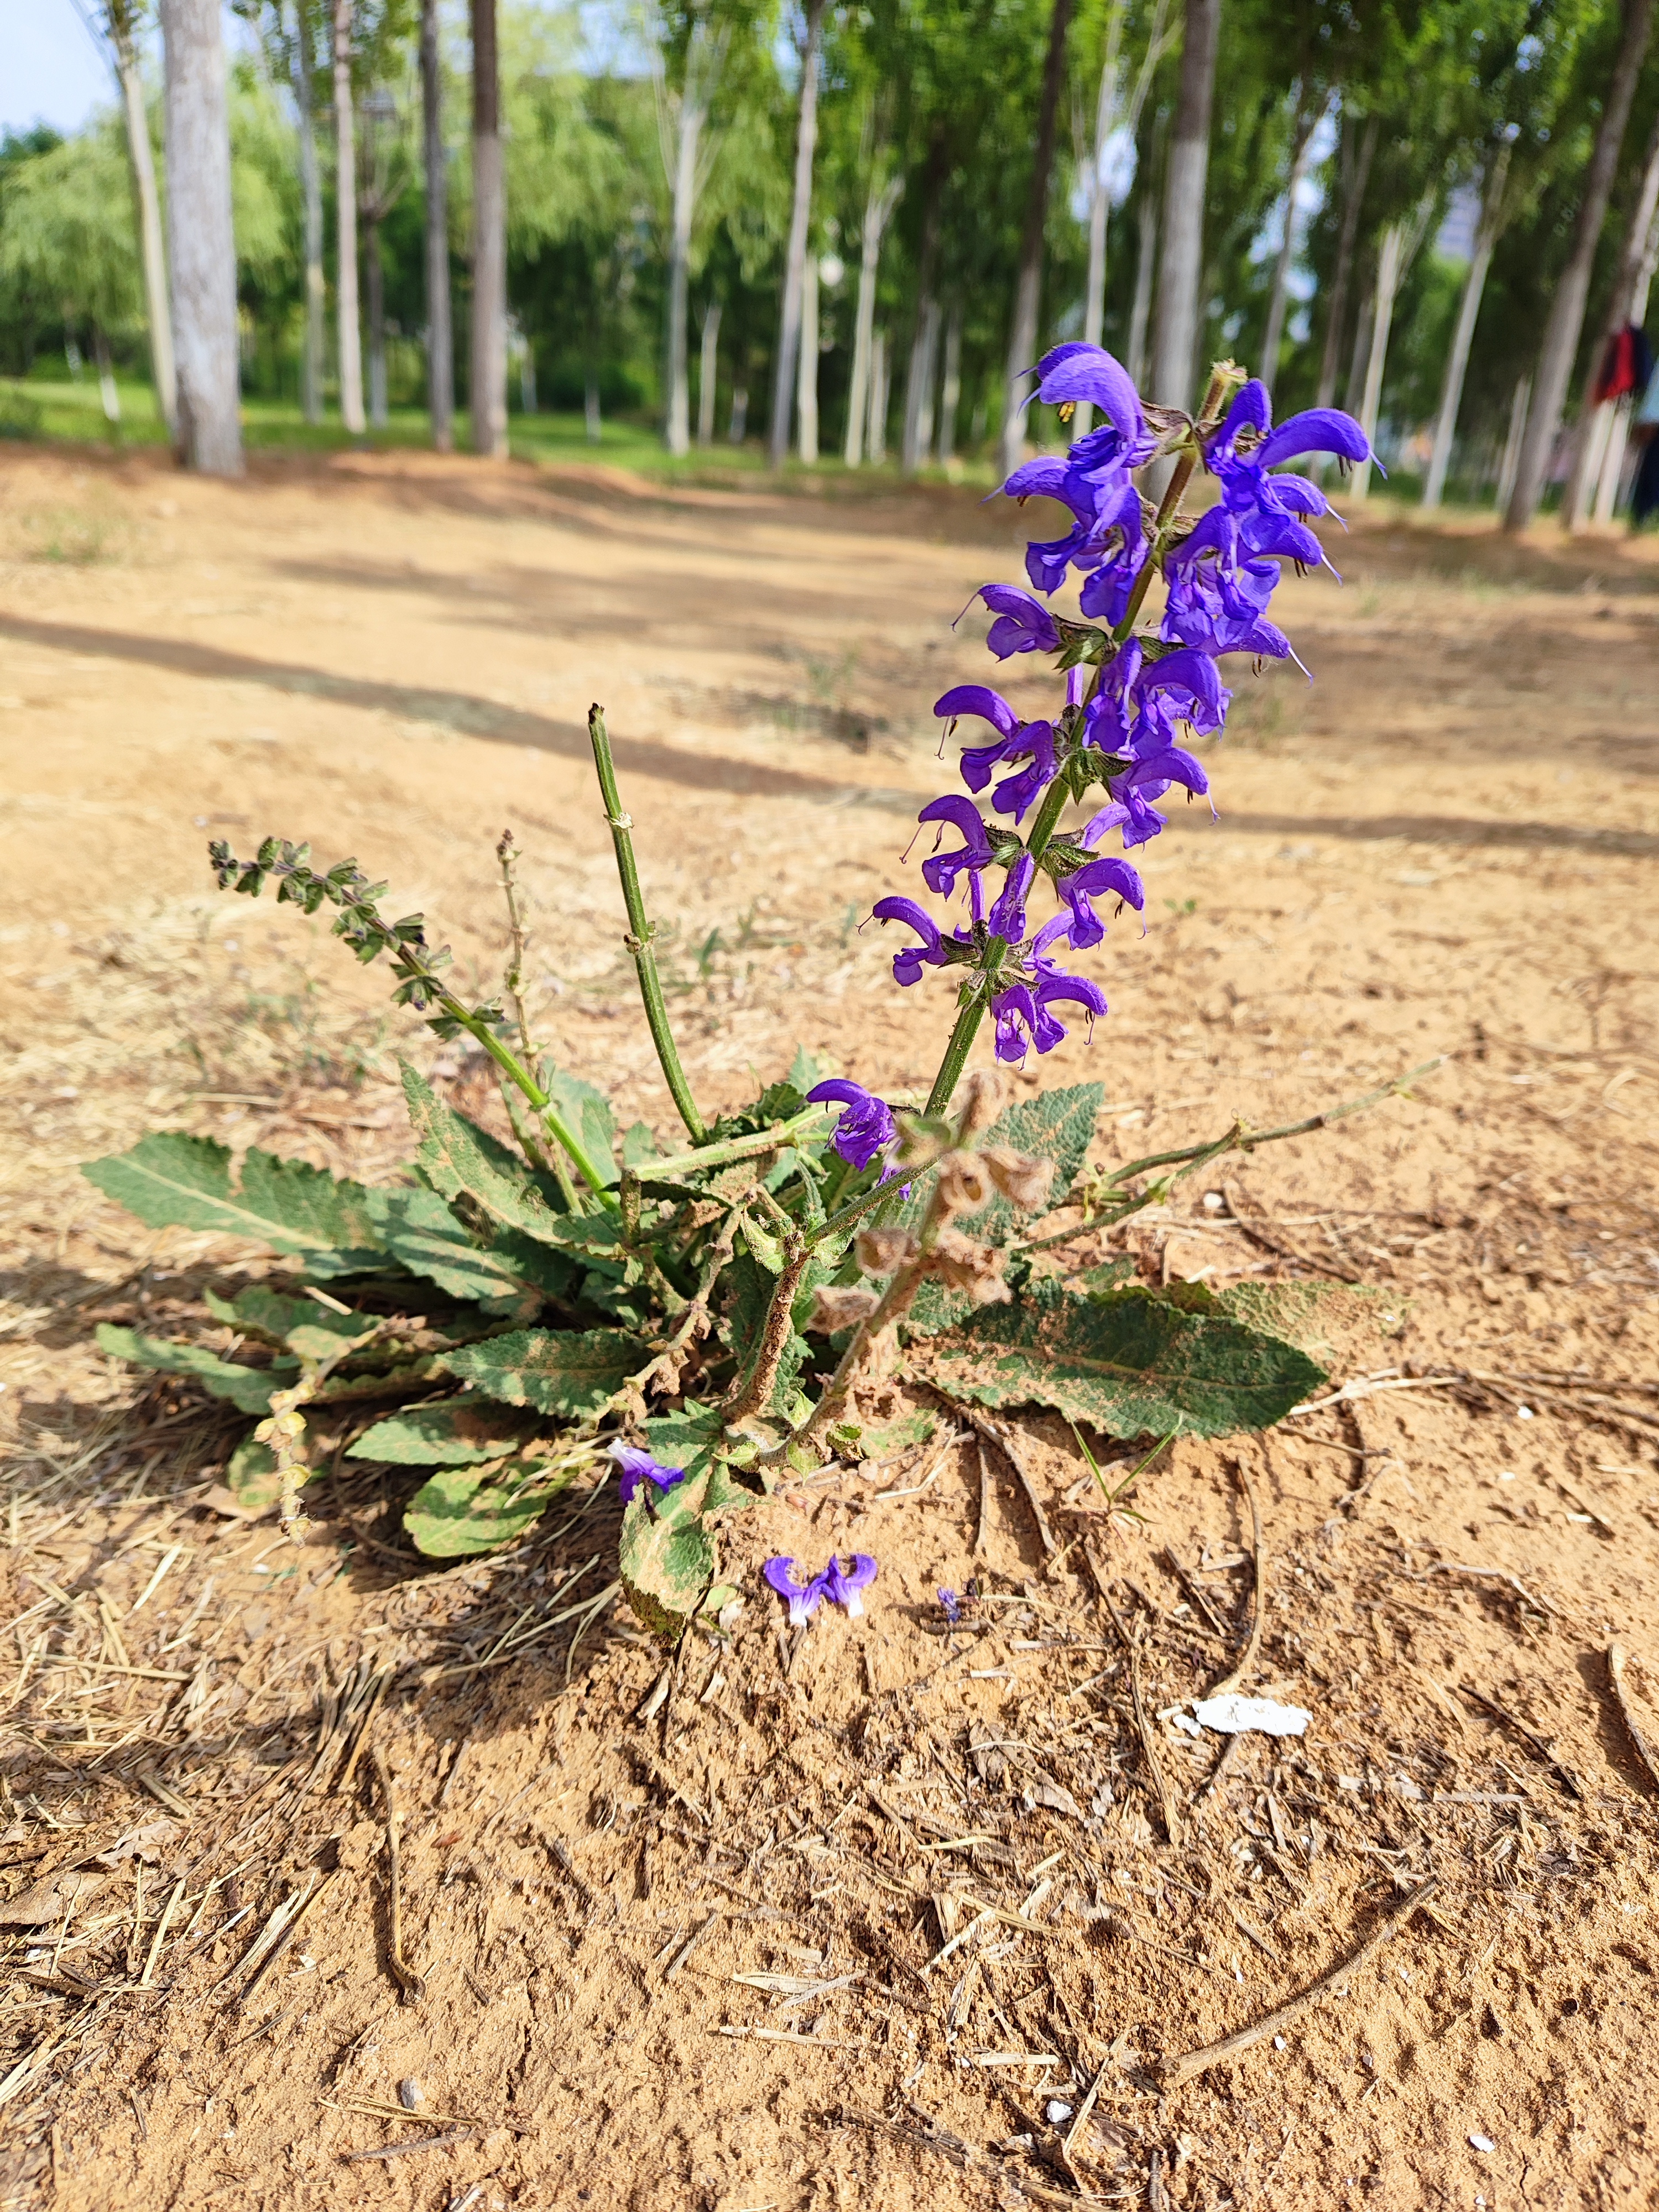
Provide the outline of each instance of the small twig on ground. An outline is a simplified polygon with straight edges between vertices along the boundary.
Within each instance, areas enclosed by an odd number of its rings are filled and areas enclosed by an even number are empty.
[[[988,1557],[988,1534],[993,1504],[993,1487],[989,1462],[983,1442],[975,1437],[975,1444],[979,1476],[978,1519],[972,1555],[978,1560]]]
[[[1255,1667],[1264,1628],[1267,1563],[1261,1517],[1257,1497],[1241,1459],[1232,1460],[1233,1471],[1249,1504],[1251,1516],[1254,1579],[1251,1627],[1245,1651],[1237,1665],[1206,1693],[1212,1698],[1234,1692]]]
[[[1194,1794],[1191,1808],[1194,1811],[1203,1806],[1231,1770],[1245,1743],[1245,1732],[1240,1731],[1229,1736],[1207,1779]]]
[[[1153,1730],[1146,1706],[1140,1680],[1139,1643],[1124,1624],[1108,1591],[1104,1591],[1104,1600],[1115,1628],[1128,1656],[1133,1715],[1150,1781],[1170,1844],[1177,1844],[1180,1840],[1179,1817],[1158,1758]]]
[[[408,2154],[449,2147],[475,2139],[477,2130],[468,2128],[449,2130],[441,2134],[382,2146],[370,2149],[343,2154],[346,2161],[386,2160]]]
[[[424,1995],[424,1980],[405,1960],[403,1947],[399,1821],[392,1776],[384,1754],[377,1745],[371,1749],[370,1759],[382,1795],[389,1875],[388,1923],[388,1966],[404,2002],[413,2002]]]
[[[1622,1677],[1627,1657],[1621,1645],[1615,1642],[1607,1650],[1607,1661],[1611,1687],[1627,1734],[1639,1759],[1656,1787],[1659,1790],[1659,1753],[1647,1741],[1638,1723],[1626,1694]]]
[[[662,1978],[665,1983],[672,1982],[698,1948],[713,1930],[722,1917],[721,1911],[712,1911],[678,1948],[665,1967]]]
[[[1023,1491],[1034,1519],[1045,1558],[1052,1559],[1059,1547],[1039,1497],[1033,1477],[1020,1448],[1007,1428],[968,1405],[951,1400],[953,1410],[969,1423],[980,1437],[994,1444],[1009,1463]],[[981,1498],[985,1494],[982,1478]]]
[[[1200,2047],[1160,2067],[1161,2080],[1166,2091],[1179,2086],[1215,2065],[1229,2062],[1288,2025],[1358,1972],[1424,1902],[1437,1887],[1437,1877],[1431,1876],[1381,1921],[1370,1936],[1347,1960],[1289,2002],[1249,2027],[1218,2042]]]
[[[1497,1700],[1467,1682],[1462,1685],[1463,1693],[1510,1729],[1527,1745],[1539,1759],[1554,1772],[1570,1796],[1582,1802],[1586,1794],[1577,1777],[1555,1753],[1546,1741]]]

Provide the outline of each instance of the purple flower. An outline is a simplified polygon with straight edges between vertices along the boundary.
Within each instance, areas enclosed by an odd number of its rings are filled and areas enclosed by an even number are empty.
[[[1112,802],[1092,817],[1080,835],[1079,842],[1091,850],[1098,839],[1114,828],[1121,829],[1122,844],[1126,849],[1146,843],[1166,825],[1166,819],[1148,802],[1144,793],[1127,787]]]
[[[1206,457],[1207,466],[1222,483],[1224,506],[1239,520],[1242,543],[1254,555],[1285,556],[1305,567],[1325,563],[1323,546],[1301,517],[1328,514],[1329,504],[1317,485],[1301,477],[1273,477],[1267,472],[1276,463],[1308,452],[1334,453],[1344,464],[1369,459],[1371,451],[1362,428],[1352,417],[1332,409],[1316,409],[1295,416],[1275,430],[1271,428],[1271,403],[1264,385],[1253,378],[1240,389]]]
[[[954,723],[960,715],[969,714],[989,721],[1004,738],[1012,737],[1020,727],[1020,716],[1001,696],[986,685],[967,684],[954,687],[935,702],[934,715]]]
[[[838,1559],[832,1556],[825,1570],[803,1584],[796,1579],[796,1563],[793,1558],[777,1557],[768,1561],[762,1571],[771,1589],[789,1601],[791,1626],[804,1626],[823,1600],[843,1606],[849,1616],[857,1617],[864,1613],[860,1592],[877,1579],[877,1562],[869,1555],[854,1554],[849,1571],[842,1573]]]
[[[647,1451],[617,1438],[608,1447],[609,1455],[620,1470],[620,1494],[623,1504],[632,1504],[639,1493],[641,1483],[647,1479],[659,1490],[666,1490],[684,1480],[684,1468],[665,1467]]]
[[[839,1079],[822,1082],[806,1095],[810,1103],[836,1103],[844,1107],[830,1141],[832,1150],[855,1169],[863,1170],[893,1142],[897,1132],[893,1115],[887,1103],[855,1082]]]
[[[1237,519],[1223,505],[1209,509],[1186,540],[1165,557],[1169,593],[1161,635],[1212,656],[1237,650],[1276,659],[1291,655],[1291,647],[1283,632],[1265,618],[1265,609],[1279,579],[1277,560],[1244,556]]]
[[[991,933],[1017,945],[1026,934],[1025,902],[1035,873],[1035,863],[1029,854],[1024,853],[1008,871],[1002,892],[990,910],[987,923]]]
[[[811,1578],[804,1585],[794,1579],[795,1562],[793,1558],[779,1556],[766,1562],[763,1571],[765,1580],[776,1593],[788,1600],[790,1625],[798,1627],[805,1626],[825,1594],[822,1577]]]
[[[960,1622],[962,1616],[962,1607],[956,1593],[948,1588],[939,1587],[937,1591],[938,1600],[948,1622],[953,1626]]]
[[[994,617],[987,636],[988,649],[1000,660],[1018,653],[1036,651],[1052,653],[1059,651],[1060,637],[1054,618],[1042,603],[1027,592],[1010,586],[990,584],[975,593]]]
[[[1036,495],[1047,496],[1066,507],[1074,517],[1074,527],[1064,538],[1028,544],[1025,568],[1036,588],[1048,594],[1060,587],[1070,566],[1093,572],[1085,586],[1080,605],[1085,616],[1118,621],[1127,606],[1128,591],[1148,558],[1140,494],[1125,477],[1115,473],[1100,481],[1054,456],[1034,459],[1014,471],[1003,485],[1004,493],[1020,501]]]
[[[1036,398],[1046,404],[1089,404],[1107,417],[1106,428],[1078,442],[1073,449],[1073,459],[1087,453],[1085,465],[1134,469],[1151,457],[1156,441],[1147,431],[1139,398],[1131,377],[1115,357],[1100,347],[1074,341],[1054,348],[1036,363]]]
[[[950,960],[939,930],[927,912],[916,902],[903,896],[890,896],[875,902],[872,915],[879,921],[899,921],[915,929],[922,940],[920,945],[904,948],[893,960],[893,975],[900,986],[908,988],[920,980],[923,965],[943,966]]]
[[[1042,1054],[1062,1041],[1067,1032],[1062,1024],[1047,1014],[1029,984],[1014,982],[997,994],[991,1004],[995,1024],[994,1049],[997,1059],[1009,1064],[1022,1063],[1032,1045]]]
[[[1060,881],[1057,887],[1071,914],[1066,939],[1073,950],[1084,950],[1101,941],[1105,927],[1091,904],[1092,896],[1112,895],[1140,910],[1144,908],[1145,894],[1140,877],[1127,863],[1109,857],[1091,860]]]
[[[929,888],[939,896],[949,897],[953,894],[957,873],[965,870],[974,876],[993,861],[994,854],[981,816],[972,802],[957,794],[945,794],[921,811],[918,822],[950,823],[960,830],[965,842],[962,848],[935,853],[922,863],[922,875]]]

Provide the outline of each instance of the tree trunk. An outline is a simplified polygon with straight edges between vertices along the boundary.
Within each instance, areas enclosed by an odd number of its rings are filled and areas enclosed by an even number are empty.
[[[323,420],[325,342],[325,288],[324,269],[324,214],[315,126],[313,55],[303,0],[295,9],[296,21],[294,50],[302,207],[304,324],[301,368],[302,415],[309,424]]]
[[[878,466],[884,465],[886,454],[886,428],[889,404],[888,349],[887,332],[878,329],[872,336],[869,389],[869,408],[866,447],[871,464]]]
[[[1305,176],[1315,133],[1326,111],[1324,104],[1310,110],[1299,88],[1293,134],[1293,156],[1286,191],[1284,234],[1273,269],[1261,360],[1260,377],[1271,396],[1276,380],[1287,308],[1289,280],[1294,259],[1297,194]]]
[[[1501,210],[1510,149],[1504,144],[1493,155],[1483,187],[1481,210],[1451,343],[1445,365],[1430,466],[1423,491],[1422,506],[1430,511],[1439,507],[1443,493],[1470,349],[1492,255],[1501,228]]]
[[[602,428],[599,388],[596,369],[590,366],[585,381],[584,406],[584,423],[586,441],[596,447],[600,443]]]
[[[1343,404],[1349,412],[1357,413],[1362,403],[1364,381],[1370,356],[1375,304],[1375,281],[1368,279],[1362,289],[1354,328],[1353,343],[1343,391]]]
[[[123,101],[137,210],[153,380],[158,404],[169,439],[174,435],[177,422],[177,386],[160,204],[140,69],[126,11],[111,8],[109,18]]]
[[[1599,471],[1607,452],[1613,424],[1613,403],[1595,403],[1595,392],[1608,344],[1633,317],[1633,305],[1659,196],[1659,118],[1656,119],[1647,143],[1639,186],[1629,215],[1601,339],[1593,349],[1587,369],[1572,467],[1564,505],[1564,518],[1570,531],[1582,528],[1596,488]]]
[[[1531,395],[1532,378],[1524,376],[1517,380],[1512,397],[1509,423],[1495,490],[1495,505],[1500,512],[1506,509],[1515,485]]]
[[[366,224],[364,249],[368,331],[368,421],[376,428],[386,428],[388,418],[384,301],[384,274],[380,247],[380,227],[378,219]]]
[[[162,0],[161,17],[164,44],[165,133],[168,189],[167,213],[177,397],[177,447],[185,465],[207,473],[237,477],[243,468],[240,414],[236,265],[232,221],[226,68],[218,0]]]
[[[961,392],[960,362],[963,309],[959,297],[951,302],[945,324],[942,370],[936,432],[935,459],[940,466],[947,465],[954,458],[956,426]]]
[[[825,0],[807,0],[796,141],[792,215],[787,243],[778,345],[775,356],[768,460],[773,468],[781,466],[790,447],[791,404],[797,375],[817,131],[818,61]]]
[[[114,378],[110,349],[107,337],[101,326],[94,324],[92,331],[92,351],[99,382],[101,409],[106,421],[112,428],[119,425],[121,418],[119,398]]]
[[[902,178],[896,177],[878,185],[882,151],[878,147],[872,163],[862,236],[844,460],[848,468],[860,466],[865,450],[865,429],[870,395],[878,261],[884,231],[902,190]]]
[[[1350,173],[1343,179],[1344,199],[1329,299],[1316,404],[1328,409],[1334,401],[1359,223],[1366,187],[1380,133],[1380,119],[1375,113],[1366,118],[1348,167]]]
[[[1504,527],[1513,533],[1527,527],[1541,498],[1584,318],[1592,267],[1636,88],[1650,39],[1655,0],[1626,0],[1622,40],[1603,105],[1565,266],[1555,287],[1534,380],[1534,391]]]
[[[1153,398],[1164,405],[1186,407],[1193,398],[1194,358],[1200,334],[1204,210],[1221,0],[1186,0],[1185,32],[1178,98],[1166,172],[1162,234],[1162,257],[1153,346]]]
[[[1631,420],[1641,395],[1631,394],[1620,402],[1610,430],[1594,511],[1598,523],[1609,524],[1613,517],[1626,455]],[[1630,322],[1638,327],[1644,327],[1652,280],[1659,260],[1659,214],[1651,218],[1644,251],[1630,307]]]
[[[701,331],[697,447],[707,449],[713,443],[718,365],[718,335],[722,315],[722,302],[712,301],[705,311]]]
[[[689,262],[700,138],[705,112],[693,88],[689,66],[686,90],[679,103],[672,194],[666,366],[667,399],[665,443],[670,454],[683,458],[690,449],[687,343]]]
[[[1137,222],[1138,240],[1136,276],[1125,366],[1133,383],[1139,388],[1144,379],[1158,243],[1158,202],[1155,188],[1149,183],[1139,196]]]
[[[447,157],[443,126],[438,0],[422,0],[420,60],[422,94],[423,155],[425,191],[425,259],[428,406],[434,448],[447,453],[453,450],[454,401],[453,345],[449,258]]]
[[[818,459],[818,415],[817,386],[819,366],[819,277],[817,255],[809,252],[803,272],[803,277],[796,399],[798,458],[805,465],[815,465]]]
[[[366,428],[363,398],[359,303],[355,127],[351,72],[352,0],[334,0],[332,52],[337,163],[337,328],[338,375],[342,420],[349,434],[362,435]]]
[[[904,416],[899,465],[905,474],[914,474],[927,459],[933,437],[933,387],[939,317],[938,302],[928,289],[919,298],[917,320],[907,371]]]
[[[741,447],[745,442],[749,394],[746,384],[738,381],[734,383],[732,406],[728,427],[728,442],[734,447]]]
[[[1394,306],[1405,270],[1407,246],[1407,227],[1401,220],[1387,226],[1379,244],[1376,276],[1372,298],[1372,315],[1358,420],[1369,442],[1374,443]],[[1367,497],[1371,467],[1368,459],[1354,465],[1349,495],[1358,501]]]
[[[1063,80],[1066,42],[1073,0],[1053,0],[1006,361],[1000,445],[1001,465],[1006,475],[1018,466],[1024,449],[1024,404],[1027,394],[1026,372],[1033,367],[1037,353],[1038,313],[1042,272],[1044,234],[1053,163],[1059,100]],[[1219,7],[1219,0],[1191,0],[1193,4]]]
[[[503,151],[499,118],[499,74],[495,0],[471,0],[473,125],[473,273],[469,393],[473,450],[483,457],[503,459],[507,453],[506,239]]]

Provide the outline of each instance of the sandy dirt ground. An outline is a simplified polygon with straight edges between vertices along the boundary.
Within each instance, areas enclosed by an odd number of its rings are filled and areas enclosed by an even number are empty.
[[[889,1095],[926,1089],[949,1018],[943,994],[896,992],[870,902],[915,877],[900,860],[915,807],[941,787],[933,697],[986,669],[972,588],[1018,573],[1015,518],[954,492],[811,496],[392,459],[261,468],[238,487],[17,449],[0,477],[0,1285],[7,1686],[0,1856],[0,2206],[689,2207],[714,2212],[1100,2202],[1164,2206],[1641,2207],[1659,2197],[1659,1796],[1629,1725],[1659,1741],[1659,564],[1652,549],[1358,514],[1332,547],[1346,579],[1291,581],[1280,615],[1313,674],[1240,672],[1232,732],[1210,758],[1219,814],[1191,808],[1146,854],[1147,931],[1120,922],[1096,957],[1113,1012],[1042,1066],[1043,1082],[1102,1080],[1101,1161],[1320,1112],[1437,1057],[1412,1095],[1187,1183],[1119,1240],[1153,1281],[1298,1283],[1329,1389],[1266,1440],[1173,1445],[1107,1510],[1063,1423],[1024,1428],[1028,1487],[953,1419],[893,1463],[836,1468],[761,1508],[736,1545],[739,1575],[772,1550],[871,1550],[883,1573],[863,1621],[821,1620],[797,1649],[757,1596],[726,1644],[688,1647],[667,1703],[639,1718],[661,1661],[607,1593],[617,1514],[596,1491],[509,1554],[444,1571],[408,1549],[397,1474],[336,1474],[302,1551],[207,1504],[240,1429],[212,1407],[99,1355],[97,1322],[202,1327],[198,1295],[269,1264],[225,1240],[142,1230],[76,1172],[157,1125],[264,1145],[372,1179],[405,1160],[396,1052],[487,1112],[476,1065],[388,1009],[315,923],[211,890],[204,844],[280,832],[360,860],[490,988],[504,947],[490,848],[508,824],[529,854],[535,1018],[562,1061],[668,1137],[672,1116],[639,1018],[583,720],[605,702],[690,1075],[706,1107],[738,1104],[805,1045]],[[1310,1709],[1306,1739],[1192,1742],[1167,1717],[1243,1653],[1257,1564],[1247,1491],[1261,1508],[1262,1633],[1249,1685]],[[371,1742],[396,1790],[411,1998],[390,1975],[384,1795]],[[1324,1984],[1249,2052],[1173,2085],[1170,2063]],[[985,1602],[948,1638],[933,1594],[977,1573]],[[288,1899],[306,1913],[273,1954],[249,1949]],[[1035,712],[1041,681],[1016,663],[1005,688]]]

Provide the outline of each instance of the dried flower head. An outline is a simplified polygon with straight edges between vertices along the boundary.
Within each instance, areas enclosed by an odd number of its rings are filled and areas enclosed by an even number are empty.
[[[865,1273],[876,1275],[890,1275],[915,1259],[920,1249],[916,1237],[908,1231],[892,1227],[860,1230],[855,1240],[855,1250],[859,1266]]]
[[[813,1307],[807,1328],[820,1334],[830,1335],[856,1327],[873,1312],[879,1302],[878,1293],[863,1285],[820,1285],[815,1291]]]
[[[966,1293],[976,1306],[1010,1300],[1012,1293],[1001,1273],[1005,1254],[947,1228],[939,1233],[930,1255],[931,1269],[949,1289]]]
[[[992,1180],[978,1155],[957,1149],[945,1155],[939,1166],[938,1205],[947,1216],[977,1212],[989,1202],[994,1194]]]
[[[1002,1107],[1007,1091],[1007,1079],[998,1067],[973,1069],[958,1085],[953,1102],[957,1110],[960,1144],[965,1145],[993,1124]]]
[[[1023,1154],[1009,1147],[997,1146],[983,1148],[978,1156],[999,1191],[1015,1206],[1024,1211],[1036,1212],[1046,1204],[1053,1179],[1054,1164],[1050,1159]]]

